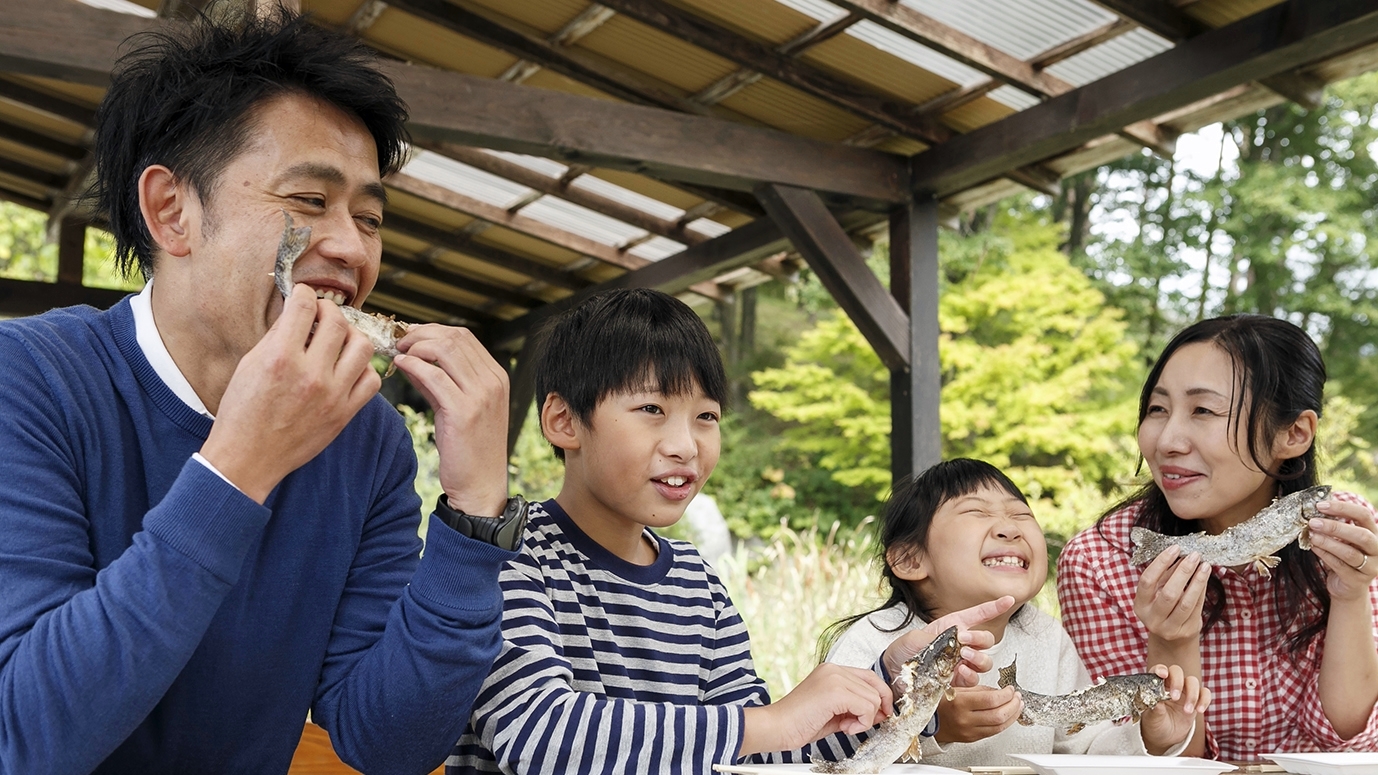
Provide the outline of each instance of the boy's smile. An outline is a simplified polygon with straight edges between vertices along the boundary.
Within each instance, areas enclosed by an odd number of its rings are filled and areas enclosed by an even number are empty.
[[[565,451],[566,473],[557,501],[583,531],[609,551],[630,562],[647,565],[655,559],[654,549],[642,538],[643,527],[664,528],[676,523],[715,467],[720,453],[719,404],[696,387],[690,394],[669,395],[647,390],[613,393],[600,401],[586,425],[571,416],[566,403],[557,395],[548,396],[541,423],[548,440]]]

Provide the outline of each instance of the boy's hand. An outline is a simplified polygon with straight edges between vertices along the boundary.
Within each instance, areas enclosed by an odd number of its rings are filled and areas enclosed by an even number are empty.
[[[435,411],[435,441],[440,461],[438,478],[452,508],[474,515],[492,517],[500,515],[508,497],[507,477],[508,375],[468,329],[434,324],[414,326],[396,345],[403,354],[395,359],[395,364],[421,392]]]
[[[1161,755],[1174,746],[1182,742],[1191,733],[1195,718],[1204,712],[1211,700],[1211,691],[1202,685],[1198,677],[1185,675],[1181,667],[1176,665],[1170,667],[1159,664],[1150,670],[1163,679],[1170,699],[1161,701],[1141,717],[1141,733],[1147,752],[1153,755]]]
[[[826,663],[813,670],[793,691],[771,705],[745,708],[740,757],[755,753],[793,750],[839,731],[854,734],[870,729],[893,713],[890,688],[872,671]]]
[[[892,677],[897,676],[903,663],[920,652],[951,626],[959,627],[958,639],[964,646],[962,653],[963,660],[954,674],[953,685],[959,688],[978,685],[978,674],[990,670],[992,666],[991,658],[981,651],[994,645],[994,636],[989,632],[970,629],[1010,610],[1016,601],[1010,595],[942,616],[920,629],[910,631],[891,643],[882,656],[886,673]]]
[[[981,740],[1001,732],[1016,722],[1023,709],[1022,697],[1011,687],[997,689],[986,686],[956,688],[954,700],[941,699],[938,706],[939,728],[936,738],[939,743],[958,742],[967,743]]]

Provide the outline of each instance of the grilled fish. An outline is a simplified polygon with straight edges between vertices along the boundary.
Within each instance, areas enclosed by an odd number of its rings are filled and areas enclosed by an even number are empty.
[[[375,354],[384,356],[390,359],[399,354],[395,344],[409,329],[409,324],[376,314],[366,313],[356,308],[342,305],[339,309],[350,325],[365,334],[374,348]],[[309,245],[311,230],[310,226],[294,227],[292,216],[283,210],[286,223],[277,253],[273,275],[276,287],[285,299],[292,291],[292,270],[296,261]]]
[[[999,687],[1013,686],[1024,700],[1024,709],[1019,718],[1019,724],[1065,728],[1067,735],[1076,734],[1087,725],[1107,720],[1129,719],[1137,722],[1142,714],[1169,697],[1163,679],[1151,672],[1111,677],[1089,687],[1064,695],[1043,695],[1018,687],[1015,661],[1007,666],[1000,669]]]
[[[1329,498],[1331,486],[1323,485],[1296,492],[1276,500],[1247,521],[1228,528],[1218,535],[1200,532],[1182,536],[1168,536],[1137,526],[1130,531],[1135,548],[1131,561],[1135,565],[1149,563],[1170,545],[1179,546],[1183,555],[1197,551],[1207,563],[1217,566],[1236,566],[1251,563],[1260,575],[1268,577],[1281,560],[1275,553],[1296,539],[1302,549],[1310,549],[1309,519],[1326,516],[1316,509],[1316,502]]]
[[[896,713],[873,730],[852,757],[836,762],[821,762],[812,766],[812,771],[826,773],[877,773],[897,760],[918,761],[921,757],[920,734],[928,725],[941,698],[951,691],[951,683],[957,666],[961,659],[961,647],[955,626],[948,629],[921,652],[903,664],[895,681],[902,691],[896,703]]]

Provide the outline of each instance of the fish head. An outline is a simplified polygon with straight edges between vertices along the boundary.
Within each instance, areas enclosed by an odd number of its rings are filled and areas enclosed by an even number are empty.
[[[1333,488],[1328,485],[1319,485],[1299,492],[1294,495],[1299,497],[1300,514],[1298,519],[1303,522],[1316,517],[1324,517],[1316,507],[1317,503],[1330,497]]]
[[[284,299],[290,296],[293,286],[292,277],[294,265],[310,244],[311,226],[295,227],[291,214],[284,210],[285,225],[276,256],[273,276],[276,287]]]
[[[1141,712],[1152,708],[1162,701],[1167,700],[1170,696],[1166,689],[1164,679],[1153,673],[1141,673],[1129,677],[1133,690],[1135,699],[1134,704]]]
[[[958,638],[958,630],[955,626],[949,628],[920,652],[902,665],[896,681],[900,689],[900,714],[905,715],[913,705],[913,699],[925,684],[935,681],[944,687],[949,685],[960,661],[962,648]]]

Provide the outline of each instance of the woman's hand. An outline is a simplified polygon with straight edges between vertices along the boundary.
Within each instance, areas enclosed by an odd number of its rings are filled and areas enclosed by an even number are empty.
[[[1378,574],[1378,530],[1372,513],[1361,504],[1333,499],[1317,503],[1317,508],[1332,519],[1310,519],[1311,549],[1328,569],[1327,588],[1333,601],[1367,599],[1369,586]]]
[[[1146,566],[1140,578],[1134,601],[1135,613],[1149,631],[1150,636],[1168,644],[1198,643],[1202,630],[1202,614],[1211,567],[1194,552],[1179,560],[1180,548],[1171,546]]]
[[[1161,701],[1153,708],[1143,714],[1140,731],[1147,751],[1153,755],[1161,755],[1184,741],[1191,732],[1195,718],[1204,712],[1211,700],[1211,692],[1194,676],[1186,676],[1179,665],[1166,666],[1158,664],[1149,671],[1162,678],[1170,699]]]

